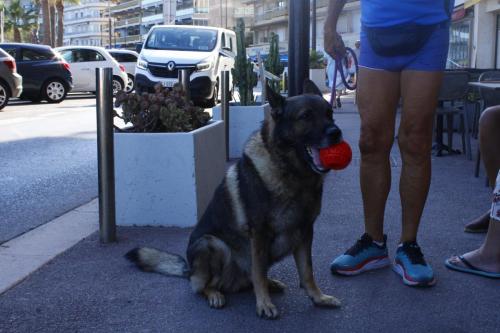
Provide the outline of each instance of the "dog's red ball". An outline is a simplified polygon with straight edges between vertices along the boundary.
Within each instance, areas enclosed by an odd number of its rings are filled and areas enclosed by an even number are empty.
[[[349,145],[346,141],[342,141],[339,143],[320,150],[320,160],[323,166],[330,169],[336,170],[340,170],[346,168],[352,160],[352,151]]]

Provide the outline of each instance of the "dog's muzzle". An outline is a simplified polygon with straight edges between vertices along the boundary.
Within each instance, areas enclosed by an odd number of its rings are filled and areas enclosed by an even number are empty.
[[[320,157],[320,149],[326,148],[332,145],[339,144],[342,140],[342,131],[335,125],[329,127],[325,130],[324,135],[322,139],[318,145],[306,145],[305,148],[307,160],[311,168],[316,172],[320,174],[326,173],[330,170],[323,167]]]

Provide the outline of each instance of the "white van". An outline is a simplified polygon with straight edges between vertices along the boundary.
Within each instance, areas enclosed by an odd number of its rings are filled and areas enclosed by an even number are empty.
[[[172,87],[178,80],[178,69],[190,69],[190,90],[193,102],[200,106],[211,107],[217,103],[220,84],[221,71],[226,70],[230,71],[234,66],[234,58],[236,54],[236,36],[233,31],[215,27],[167,25],[158,25],[151,28],[141,49],[135,72],[135,84],[136,92],[140,93],[153,90],[154,85],[160,83],[167,87]],[[232,81],[230,73],[230,87]]]

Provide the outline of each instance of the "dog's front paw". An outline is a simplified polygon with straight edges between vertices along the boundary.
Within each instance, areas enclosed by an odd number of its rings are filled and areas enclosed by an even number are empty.
[[[269,301],[267,302],[258,302],[257,305],[257,315],[264,318],[269,319],[274,319],[278,318],[279,314],[279,312],[274,304],[273,304]]]
[[[211,291],[207,296],[208,303],[211,308],[220,308],[224,307],[225,303],[226,303],[225,298],[223,294],[217,291]]]
[[[319,295],[321,296],[312,299],[314,304],[317,306],[322,307],[340,307],[341,305],[341,301],[335,297],[323,294]]]

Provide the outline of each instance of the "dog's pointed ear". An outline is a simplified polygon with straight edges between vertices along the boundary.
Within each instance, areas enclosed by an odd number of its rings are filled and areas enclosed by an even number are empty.
[[[275,119],[281,115],[283,111],[283,107],[285,103],[285,98],[280,94],[275,92],[270,86],[266,84],[266,92],[267,98],[271,107],[272,108],[271,113],[274,119]]]
[[[311,79],[305,79],[303,85],[303,92],[306,94],[314,94],[323,97],[323,95],[320,90]]]

